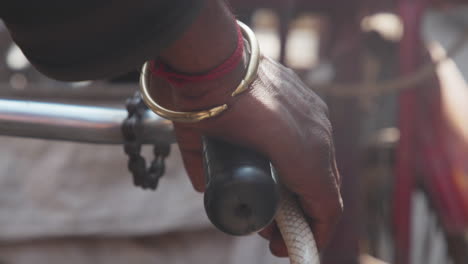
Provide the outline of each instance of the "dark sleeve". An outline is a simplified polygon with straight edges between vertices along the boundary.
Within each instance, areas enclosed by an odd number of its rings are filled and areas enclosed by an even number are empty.
[[[157,57],[160,51],[177,38],[190,24],[201,10],[204,0],[75,0],[71,1],[61,0],[1,0],[0,5],[0,16],[7,26],[13,39],[33,65],[44,74],[55,79],[67,81],[74,81],[107,78],[139,68],[145,61]]]

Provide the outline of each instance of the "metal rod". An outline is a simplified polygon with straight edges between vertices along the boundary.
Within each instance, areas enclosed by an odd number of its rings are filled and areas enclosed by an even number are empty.
[[[117,108],[76,105],[66,104],[0,99],[0,135],[55,140],[61,140],[86,143],[109,144],[119,144],[123,143],[123,137],[121,131],[121,125],[127,114],[126,110]],[[141,139],[143,143],[167,142],[174,143],[175,139],[171,122],[159,117],[149,110],[144,117],[143,125],[144,127]]]

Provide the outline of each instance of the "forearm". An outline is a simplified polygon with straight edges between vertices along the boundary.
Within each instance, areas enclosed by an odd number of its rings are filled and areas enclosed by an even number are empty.
[[[154,58],[161,54],[162,50],[168,47],[188,29],[196,18],[200,16],[201,10],[211,0],[135,0],[131,2],[126,0],[100,1],[78,1],[63,3],[59,1],[35,1],[29,0],[23,1],[8,0],[0,2],[0,17],[5,23],[15,41],[35,67],[48,76],[56,79],[72,81],[107,78],[138,69],[146,61]]]

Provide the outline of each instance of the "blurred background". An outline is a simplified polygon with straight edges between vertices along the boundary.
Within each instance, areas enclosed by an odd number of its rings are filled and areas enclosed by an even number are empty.
[[[468,91],[465,79],[468,75],[468,6],[461,1],[386,0],[376,1],[259,0],[231,0],[231,4],[236,15],[254,29],[260,42],[262,52],[294,69],[303,80],[328,103],[333,126],[339,167],[342,175],[345,212],[333,240],[324,255],[324,263],[439,263],[467,264],[468,260]],[[241,238],[229,237],[214,229],[206,218],[201,195],[193,190],[184,171],[177,148],[173,146],[167,161],[166,172],[154,193],[133,187],[131,176],[126,167],[127,159],[121,145],[98,145],[20,138],[9,135],[0,137],[0,264],[61,263],[233,263],[288,263],[283,259],[274,258],[269,252],[267,242],[255,235]],[[18,47],[12,43],[6,28],[0,23],[0,99],[23,100],[125,108],[125,102],[138,88],[138,71],[110,80],[68,83],[48,79],[33,69]],[[6,135],[6,113],[8,109],[0,107],[0,134]],[[150,158],[151,151],[149,147],[144,154]]]

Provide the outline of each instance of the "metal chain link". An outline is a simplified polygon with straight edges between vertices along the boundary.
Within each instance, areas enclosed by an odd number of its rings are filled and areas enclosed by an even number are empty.
[[[144,129],[142,122],[145,113],[148,109],[141,97],[139,91],[130,98],[126,100],[126,107],[128,114],[122,125],[122,131],[124,139],[124,151],[129,158],[128,163],[128,170],[132,173],[134,185],[146,189],[156,190],[159,180],[165,172],[165,160],[170,152],[170,143],[155,143],[153,146],[154,159],[148,168],[145,158],[141,154],[142,143],[140,139]]]

